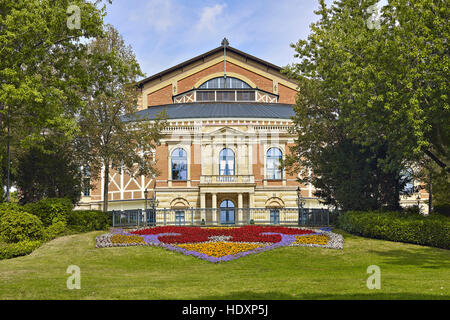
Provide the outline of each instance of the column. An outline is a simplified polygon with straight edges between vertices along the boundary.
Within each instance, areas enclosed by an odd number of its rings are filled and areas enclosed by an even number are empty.
[[[204,193],[200,193],[200,199],[201,217],[201,222],[203,218],[206,224],[206,209],[205,211],[206,203],[206,194]]]
[[[243,206],[243,195],[244,194],[240,193],[238,195],[238,219],[239,223],[243,223],[243,214],[242,210]]]
[[[216,193],[212,193],[212,222],[213,224],[217,224],[217,195]]]

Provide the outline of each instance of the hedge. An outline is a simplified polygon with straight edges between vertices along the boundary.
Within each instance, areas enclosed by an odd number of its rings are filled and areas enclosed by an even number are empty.
[[[444,216],[436,214],[432,214],[428,216],[424,216],[417,214],[407,214],[400,212],[376,212],[370,211],[366,212],[354,211],[343,213],[339,218],[337,226],[344,231],[361,236],[399,242],[403,242],[436,247],[441,248],[450,249],[450,219]]]
[[[99,230],[106,230],[111,224],[111,219],[110,214],[97,210],[73,210],[67,217],[67,224],[69,228],[75,231],[81,232],[85,232]]]
[[[61,221],[66,222],[68,216],[73,209],[73,205],[69,199],[65,198],[45,198],[37,202],[32,203],[28,203],[24,205],[24,210],[28,212],[37,216],[43,223],[47,227],[51,225],[56,222]]]
[[[24,240],[16,243],[0,243],[0,260],[5,259],[7,259],[19,256],[27,255],[29,254],[41,245],[41,241]]]
[[[10,210],[3,214],[0,219],[0,239],[7,243],[15,243],[27,240],[42,240],[44,237],[44,229],[41,221],[35,216],[19,209],[20,210]]]

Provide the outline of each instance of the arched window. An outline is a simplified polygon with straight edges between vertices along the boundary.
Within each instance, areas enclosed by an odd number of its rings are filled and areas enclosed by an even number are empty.
[[[172,180],[187,180],[187,154],[185,150],[181,148],[178,148],[172,151],[171,158],[171,159]]]
[[[220,223],[223,224],[234,224],[235,220],[235,208],[234,203],[230,200],[223,200],[220,204]]]
[[[201,89],[247,89],[252,87],[245,82],[239,79],[232,77],[218,77],[209,80],[205,82],[198,87]]]
[[[231,149],[225,148],[226,149],[222,149],[219,155],[219,175],[235,175],[235,157],[234,153]]]
[[[277,148],[271,148],[267,151],[266,158],[266,171],[267,179],[282,179],[282,170],[281,166],[282,154],[281,150]]]

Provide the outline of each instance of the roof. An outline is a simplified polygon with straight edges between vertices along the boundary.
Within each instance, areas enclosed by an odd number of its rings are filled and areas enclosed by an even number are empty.
[[[214,54],[220,51],[220,52],[224,50],[224,46],[220,46],[212,50],[185,61],[170,68],[158,73],[148,77],[138,82],[137,85],[140,86],[150,81],[161,77],[166,74],[178,69],[180,69],[192,63],[205,58]],[[271,63],[239,50],[229,46],[225,48],[229,51],[233,52],[246,58],[247,59],[255,61],[261,64],[276,70],[276,71],[281,72],[282,68]],[[282,75],[283,77],[288,78],[286,76]]]
[[[134,119],[149,120],[155,119],[161,111],[165,110],[168,119],[211,118],[260,118],[283,119],[290,119],[295,115],[292,104],[264,103],[218,103],[196,103],[172,104],[148,107],[149,109],[141,110],[132,115],[125,118],[125,121]]]

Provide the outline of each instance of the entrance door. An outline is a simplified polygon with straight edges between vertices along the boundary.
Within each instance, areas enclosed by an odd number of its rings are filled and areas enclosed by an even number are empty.
[[[221,202],[220,207],[220,223],[223,224],[234,224],[235,222],[235,208],[234,203],[230,200],[225,200]]]

